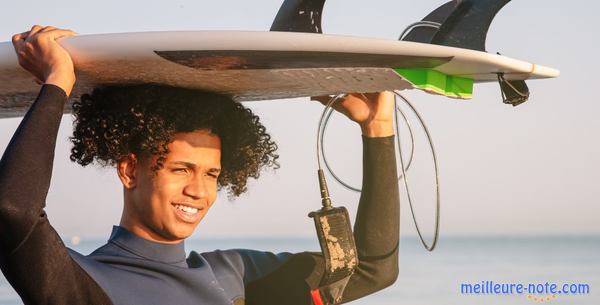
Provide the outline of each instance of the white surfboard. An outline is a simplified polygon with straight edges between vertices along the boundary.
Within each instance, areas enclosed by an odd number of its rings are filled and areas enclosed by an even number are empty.
[[[498,55],[466,49],[419,43],[380,39],[307,33],[231,31],[190,31],[186,32],[153,32],[83,35],[61,39],[59,43],[71,54],[76,68],[77,83],[72,96],[76,98],[98,84],[117,83],[143,83],[152,82],[219,92],[231,95],[239,101],[264,100],[348,92],[370,92],[414,88],[458,98],[471,98],[472,83],[496,81],[499,72],[508,80],[519,80],[554,77],[560,75],[558,70]],[[11,42],[2,42],[0,46],[0,117],[21,116],[40,89],[31,76],[19,66]]]

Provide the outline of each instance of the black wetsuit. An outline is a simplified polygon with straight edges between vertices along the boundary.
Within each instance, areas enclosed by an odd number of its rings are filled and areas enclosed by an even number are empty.
[[[125,305],[148,304],[196,304],[217,305],[234,304],[287,305],[312,303],[310,291],[318,287],[324,263],[321,254],[308,252],[276,254],[249,250],[216,251],[200,254],[193,252],[186,258],[182,243],[178,245],[165,245],[145,240],[117,226],[108,243],[87,257],[66,248],[58,235],[48,221],[44,209],[51,177],[56,139],[66,97],[63,90],[53,85],[44,85],[38,97],[23,119],[0,161],[0,266],[5,276],[26,304],[106,304]],[[371,138],[363,137],[363,188],[354,229],[360,263],[345,289],[342,302],[347,302],[386,287],[395,281],[398,271],[399,203],[393,137]]]

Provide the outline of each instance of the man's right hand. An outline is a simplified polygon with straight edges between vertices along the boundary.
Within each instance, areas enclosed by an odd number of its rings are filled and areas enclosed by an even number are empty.
[[[52,84],[61,88],[69,95],[74,85],[75,81],[74,65],[68,52],[57,43],[56,40],[63,37],[72,36],[77,34],[70,30],[59,29],[49,26],[43,27],[35,24],[30,31],[24,32],[19,34],[15,34],[12,38],[13,45],[18,56],[19,64],[33,75],[40,84]]]

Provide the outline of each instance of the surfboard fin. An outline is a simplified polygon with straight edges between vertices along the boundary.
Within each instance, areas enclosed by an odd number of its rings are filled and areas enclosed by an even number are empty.
[[[438,7],[419,22],[413,24],[401,35],[400,40],[418,42],[477,50],[485,52],[485,44],[488,30],[496,14],[511,0],[452,0]],[[498,73],[498,79],[504,103],[516,106],[528,100],[529,96],[529,89],[524,80],[506,80],[502,73]]]
[[[457,1],[449,1],[436,9],[429,14],[419,22],[414,23],[407,28],[406,33],[402,33],[399,39],[405,41],[409,41],[427,43],[432,43],[433,38],[436,34],[441,26],[455,9],[457,5]]]
[[[499,10],[507,4],[510,0],[453,0],[442,5],[425,17],[422,21],[426,23],[431,22],[439,24],[438,28],[428,27],[416,27],[409,32],[402,40],[428,43],[476,50],[481,51],[485,51],[485,43],[488,30],[491,23]]]
[[[325,0],[285,0],[278,12],[271,26],[270,31],[298,32],[317,33],[322,33],[321,18]]]

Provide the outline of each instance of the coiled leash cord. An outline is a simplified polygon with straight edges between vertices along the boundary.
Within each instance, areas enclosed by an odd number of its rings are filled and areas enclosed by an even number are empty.
[[[399,151],[399,157],[401,168],[401,173],[398,179],[402,179],[406,192],[414,224],[421,242],[427,251],[433,251],[436,247],[439,236],[440,210],[440,199],[439,172],[437,158],[431,135],[421,116],[409,100],[398,91],[394,91],[395,97],[394,105],[395,109],[395,129],[397,143]],[[398,97],[404,102],[416,116],[428,139],[430,150],[432,154],[435,172],[436,202],[436,217],[433,240],[429,246],[424,239],[417,221],[413,206],[408,183],[408,178],[406,174],[412,163],[415,150],[413,130],[407,117],[398,104]],[[361,189],[352,186],[342,180],[332,169],[328,162],[324,149],[324,137],[327,126],[334,109],[332,107],[333,104],[347,95],[345,94],[339,94],[331,98],[323,111],[319,124],[317,139],[317,157],[322,198],[329,200],[329,195],[325,183],[323,172],[321,165],[321,156],[328,171],[336,181],[348,189],[357,192],[361,192]],[[400,113],[402,119],[408,128],[411,144],[410,156],[406,166],[403,158],[400,134],[400,126],[398,113]]]

